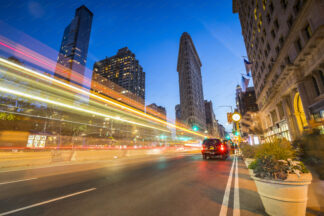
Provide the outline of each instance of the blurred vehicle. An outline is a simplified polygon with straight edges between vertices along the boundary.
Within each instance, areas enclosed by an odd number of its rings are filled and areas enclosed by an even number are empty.
[[[226,142],[222,142],[221,140],[217,139],[205,139],[203,142],[203,149],[202,151],[203,159],[207,159],[219,157],[225,160],[230,154],[230,148]]]

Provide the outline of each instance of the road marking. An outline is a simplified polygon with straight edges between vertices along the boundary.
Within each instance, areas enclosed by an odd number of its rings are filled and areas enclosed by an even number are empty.
[[[222,204],[220,212],[220,214],[218,215],[222,216],[226,216],[227,214],[229,199],[231,186],[233,173],[234,163],[235,165],[235,158],[236,160],[235,156],[234,159],[232,163],[232,165],[229,176],[225,191]]]
[[[1,185],[13,183],[25,181],[28,181],[38,179],[36,178],[30,178],[28,179],[24,179],[12,181],[2,182],[0,184]]]
[[[92,188],[85,190],[74,193],[59,197],[49,200],[42,202],[27,206],[13,210],[1,213],[0,212],[0,216],[3,216],[18,212],[24,210],[35,207],[49,203],[57,201],[63,199],[78,195],[84,193],[89,192],[97,189],[95,188]]]
[[[235,175],[234,192],[234,203],[233,216],[240,216],[240,208],[239,191],[239,186],[238,169],[238,160],[236,156],[235,165]]]

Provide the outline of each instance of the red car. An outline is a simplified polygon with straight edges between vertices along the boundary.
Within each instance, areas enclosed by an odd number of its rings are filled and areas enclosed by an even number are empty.
[[[225,143],[218,139],[205,139],[203,142],[203,149],[202,151],[203,159],[208,159],[212,158],[221,157],[222,159],[226,159],[230,154],[230,147]]]

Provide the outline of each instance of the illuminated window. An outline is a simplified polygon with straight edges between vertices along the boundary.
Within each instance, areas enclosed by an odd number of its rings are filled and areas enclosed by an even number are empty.
[[[263,10],[267,9],[266,8],[267,0],[262,0],[263,6]]]

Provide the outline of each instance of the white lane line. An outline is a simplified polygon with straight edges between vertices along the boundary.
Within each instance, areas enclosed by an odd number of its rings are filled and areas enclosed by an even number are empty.
[[[34,180],[38,178],[30,178],[28,179],[24,179],[12,181],[2,182],[0,182],[0,185],[8,184],[13,183],[27,181]]]
[[[231,185],[232,181],[233,171],[235,160],[235,156],[233,161],[232,164],[232,165],[229,176],[225,191],[222,204],[220,212],[220,214],[218,215],[222,216],[226,216],[227,214],[229,200]]]
[[[95,188],[91,188],[86,190],[85,190],[74,193],[59,197],[49,200],[41,202],[31,205],[20,208],[13,210],[1,213],[0,212],[0,216],[3,216],[18,212],[24,210],[35,207],[49,203],[57,201],[63,199],[78,195],[84,193],[89,192],[97,189]]]
[[[235,167],[235,175],[234,192],[234,205],[233,216],[240,216],[240,208],[239,191],[239,186],[238,169],[238,160],[236,157],[235,165],[236,169]]]

